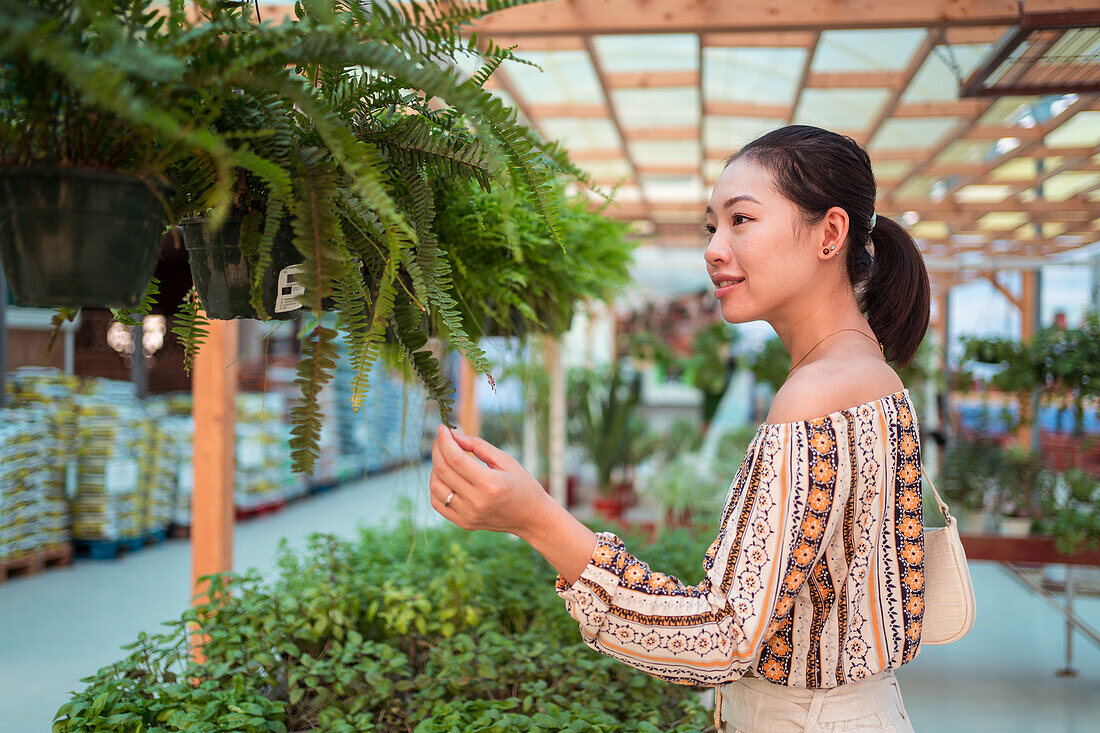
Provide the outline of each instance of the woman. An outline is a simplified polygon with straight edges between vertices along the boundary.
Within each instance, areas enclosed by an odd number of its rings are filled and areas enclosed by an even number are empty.
[[[928,325],[930,296],[927,272],[915,243],[898,224],[874,213],[875,183],[867,153],[849,137],[798,124],[767,133],[731,156],[715,185],[705,213],[706,259],[724,319],[732,324],[763,319],[774,327],[793,364],[732,481],[715,540],[703,558],[705,579],[690,587],[637,561],[614,533],[593,533],[552,500],[514,459],[485,441],[441,428],[433,450],[432,507],[461,528],[511,532],[527,541],[559,571],[556,587],[589,646],[657,677],[678,683],[716,686],[715,726],[729,733],[838,730],[912,731],[893,671],[919,653],[924,590],[919,431],[913,402],[887,359],[903,367],[911,361]]]

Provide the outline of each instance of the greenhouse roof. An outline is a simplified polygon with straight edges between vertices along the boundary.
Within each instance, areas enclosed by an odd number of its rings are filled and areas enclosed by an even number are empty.
[[[1005,263],[1044,257],[1084,247],[1100,236],[1100,0],[818,0],[549,0],[491,14],[473,28],[542,68],[510,62],[497,69],[487,86],[519,109],[530,124],[548,138],[561,140],[573,159],[604,189],[618,186],[609,214],[634,221],[638,236],[659,247],[701,247],[703,209],[724,158],[757,135],[790,123],[814,124],[844,133],[868,147],[879,188],[878,212],[902,221],[917,239],[931,267],[955,268],[959,262]]]

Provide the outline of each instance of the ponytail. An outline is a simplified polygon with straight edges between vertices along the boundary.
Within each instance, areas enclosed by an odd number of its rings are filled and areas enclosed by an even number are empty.
[[[863,253],[859,257],[868,271],[865,279],[850,267],[849,271],[860,308],[866,315],[870,326],[883,345],[886,359],[901,369],[906,368],[914,357],[926,333],[930,317],[930,282],[924,260],[915,242],[905,229],[891,219],[877,214],[876,224],[870,235],[874,250],[873,258],[863,247],[851,247]],[[849,265],[854,256],[849,252]]]

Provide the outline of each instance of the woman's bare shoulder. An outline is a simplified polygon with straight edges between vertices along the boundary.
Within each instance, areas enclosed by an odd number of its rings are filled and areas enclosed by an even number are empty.
[[[824,358],[795,371],[781,387],[773,399],[766,421],[774,424],[800,421],[830,414],[844,409],[876,400],[904,389],[904,385],[894,370],[880,359],[856,354],[841,358]]]

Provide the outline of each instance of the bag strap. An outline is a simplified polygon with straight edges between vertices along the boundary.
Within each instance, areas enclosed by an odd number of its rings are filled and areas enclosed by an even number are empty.
[[[928,481],[940,510],[945,519],[946,520],[950,518],[948,505],[943,500],[936,489],[931,479],[925,471],[922,463],[921,469],[923,474]]]

